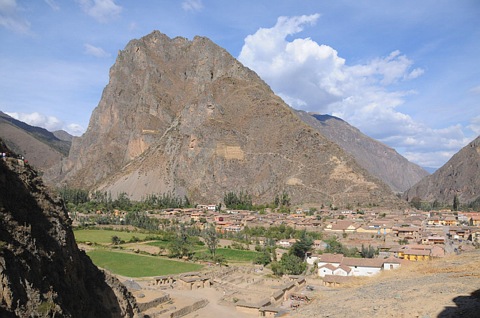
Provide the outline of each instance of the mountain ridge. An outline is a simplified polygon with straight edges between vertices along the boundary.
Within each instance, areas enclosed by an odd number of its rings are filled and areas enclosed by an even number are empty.
[[[480,136],[461,149],[446,163],[431,175],[423,179],[416,184],[404,193],[404,198],[409,201],[416,197],[426,201],[432,202],[436,200],[443,203],[452,203],[455,196],[459,199],[461,203],[468,203],[480,199]]]
[[[415,164],[410,162],[393,149],[374,139],[369,137],[356,128],[345,121],[337,117],[312,113],[308,113],[303,111],[296,111],[300,118],[317,130],[330,140],[337,144],[354,157],[358,164],[364,168],[370,173],[384,182],[395,192],[402,193],[411,187],[423,178],[428,175],[427,171]]]
[[[62,140],[44,128],[32,126],[16,119],[0,111],[0,135],[9,148],[13,151],[24,156],[29,162],[39,170],[44,171],[50,168],[67,156],[70,148],[71,142],[67,140]],[[67,133],[62,135],[67,138]]]

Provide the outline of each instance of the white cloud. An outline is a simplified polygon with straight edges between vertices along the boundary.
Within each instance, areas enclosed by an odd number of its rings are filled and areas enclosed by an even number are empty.
[[[475,117],[470,120],[470,125],[467,126],[468,128],[474,132],[477,136],[480,135],[480,115]]]
[[[85,130],[81,125],[77,124],[66,124],[57,118],[53,116],[48,116],[37,112],[29,113],[7,112],[5,113],[13,118],[28,124],[32,126],[41,127],[46,129],[52,132],[58,130],[64,130],[68,132],[73,135],[77,136],[83,133]]]
[[[81,7],[83,11],[96,20],[101,23],[106,23],[110,21],[119,17],[122,10],[122,7],[116,4],[114,0],[77,0]]]
[[[187,0],[182,2],[182,6],[183,10],[188,11],[200,11],[203,9],[203,5],[201,0]]]
[[[19,15],[19,8],[17,4],[16,0],[0,0],[0,26],[4,27],[15,32],[22,33],[29,33],[30,29],[30,22],[25,19]]]
[[[61,130],[62,124],[60,120],[53,116],[48,116],[38,113],[39,112],[27,113],[7,112],[8,115],[16,119],[26,123],[32,126],[41,127],[46,129],[50,131]]]
[[[84,133],[86,129],[82,126],[80,124],[76,124],[72,123],[73,124],[69,124],[63,127],[63,130],[67,131],[70,134],[75,136],[79,136],[83,134]]]
[[[61,9],[60,8],[58,4],[57,4],[55,0],[45,0],[45,1],[51,8],[52,9],[56,11]]]
[[[480,95],[480,85],[470,88],[469,92],[476,95]]]
[[[105,57],[109,57],[112,56],[101,48],[92,45],[87,43],[87,44],[84,45],[85,49],[85,53],[88,55],[90,55],[101,58]]]
[[[386,56],[374,58],[362,64],[348,65],[346,60],[340,56],[335,49],[327,45],[319,44],[310,38],[296,38],[290,41],[286,38],[302,31],[306,25],[314,25],[320,16],[316,14],[311,16],[279,17],[273,28],[261,28],[255,33],[246,37],[239,59],[243,64],[256,71],[272,88],[280,96],[293,107],[315,112],[331,114],[340,117],[369,135],[397,149],[410,159],[421,164],[428,162],[430,167],[438,167],[446,161],[444,155],[452,154],[469,142],[465,136],[460,125],[456,125],[442,129],[434,129],[416,121],[410,116],[397,110],[408,98],[418,93],[413,90],[398,90],[398,84],[417,78],[423,74],[424,70],[418,67],[414,68],[414,62],[398,50],[392,52]],[[444,154],[439,157],[438,152]]]

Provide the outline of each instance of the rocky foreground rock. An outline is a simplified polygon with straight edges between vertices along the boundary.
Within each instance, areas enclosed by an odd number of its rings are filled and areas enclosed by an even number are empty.
[[[22,160],[11,157],[0,159],[0,317],[133,317],[138,312],[134,298],[118,280],[101,271],[95,266],[84,252],[79,250],[76,244],[68,216],[60,201],[48,192],[37,172]],[[2,142],[0,152],[8,152]]]

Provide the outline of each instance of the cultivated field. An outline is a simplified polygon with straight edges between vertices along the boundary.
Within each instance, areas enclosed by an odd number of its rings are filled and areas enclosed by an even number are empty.
[[[155,240],[135,242],[137,239],[141,240],[145,240],[148,236],[155,237],[155,235],[140,232],[130,231],[120,231],[100,229],[83,229],[74,231],[75,237],[78,243],[88,243],[89,245],[82,244],[93,262],[98,266],[116,274],[128,277],[145,277],[169,275],[201,270],[204,266],[197,263],[182,261],[159,256],[160,253],[165,253],[171,241]],[[227,248],[218,248],[215,255],[224,257],[226,263],[243,264],[251,264],[260,252],[248,250],[239,250]],[[190,249],[199,257],[209,254],[208,248],[203,245],[192,245]],[[116,236],[126,243],[115,245],[112,244],[112,236]]]
[[[74,232],[75,238],[77,242],[89,242],[99,244],[107,244],[112,242],[112,236],[118,236],[122,240],[126,242],[130,241],[134,237],[138,238],[141,240],[145,239],[149,234],[144,233],[121,231],[93,229],[83,229],[81,230],[75,230]]]
[[[184,262],[157,257],[145,255],[134,254],[121,251],[114,251],[102,249],[96,249],[86,253],[96,265],[113,273],[128,277],[146,277],[168,275],[201,270],[203,267],[202,265]]]

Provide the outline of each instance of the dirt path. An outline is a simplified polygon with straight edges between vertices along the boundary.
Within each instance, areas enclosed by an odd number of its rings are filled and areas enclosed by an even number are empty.
[[[205,307],[198,310],[183,317],[190,318],[219,317],[240,318],[252,318],[252,316],[247,314],[236,311],[234,305],[228,306],[223,304],[219,304],[219,300],[223,297],[223,292],[215,290],[215,288],[206,288],[193,291],[187,291],[177,290],[169,292],[171,296],[177,299],[181,299],[183,297],[195,297],[199,299],[203,298],[208,300],[209,304]]]

